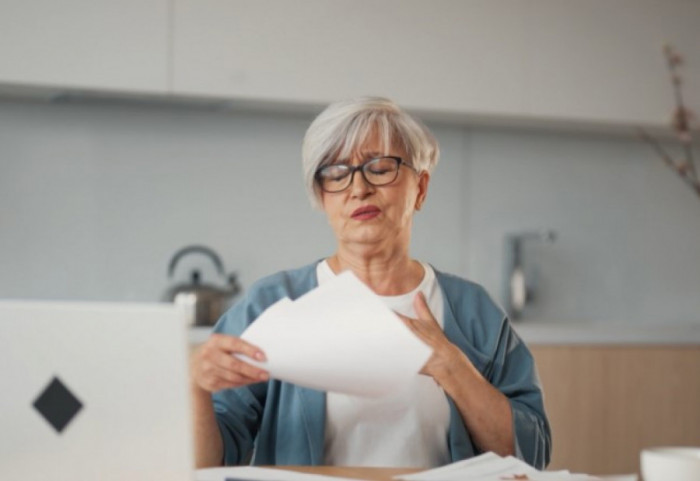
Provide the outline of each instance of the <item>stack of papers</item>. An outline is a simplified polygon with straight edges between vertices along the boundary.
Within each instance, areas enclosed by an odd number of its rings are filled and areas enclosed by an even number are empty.
[[[401,390],[420,370],[432,353],[432,349],[415,336],[397,315],[349,270],[293,301],[285,298],[270,306],[240,337],[260,348],[266,353],[267,362],[258,362],[242,355],[237,356],[244,361],[267,370],[272,377],[314,389],[366,396],[382,396]]]
[[[598,478],[584,474],[577,474],[566,471],[540,471],[513,457],[501,457],[493,453],[487,453],[476,457],[437,468],[408,475],[395,476],[394,480],[409,481],[586,481],[622,479],[635,480],[637,475]],[[223,467],[197,470],[196,481],[357,481],[352,479],[296,472],[282,469],[276,469],[253,467]]]
[[[397,476],[393,479],[408,481],[591,481],[601,479],[589,475],[571,473],[565,470],[561,471],[540,471],[520,460],[511,456],[505,457],[489,452],[476,457],[437,468],[408,475]]]

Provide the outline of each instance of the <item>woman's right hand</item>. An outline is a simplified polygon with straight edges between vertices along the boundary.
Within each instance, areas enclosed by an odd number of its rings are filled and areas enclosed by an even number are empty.
[[[201,389],[211,393],[224,389],[233,388],[268,380],[270,375],[264,370],[246,363],[233,355],[237,353],[245,355],[257,361],[266,361],[265,354],[258,348],[237,337],[220,334],[213,334],[208,340],[195,351],[191,358],[190,367],[192,383]]]

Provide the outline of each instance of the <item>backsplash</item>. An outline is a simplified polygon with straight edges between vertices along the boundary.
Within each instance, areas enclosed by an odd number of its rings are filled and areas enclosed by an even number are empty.
[[[301,139],[312,116],[255,112],[225,112],[163,107],[63,104],[1,101],[0,106],[0,282],[0,297],[66,299],[156,301],[170,284],[165,271],[171,255],[182,246],[193,243],[209,245],[220,253],[228,269],[235,270],[244,289],[261,276],[316,260],[333,252],[334,240],[322,213],[311,210],[303,189],[300,157]],[[525,265],[537,284],[536,297],[524,312],[524,321],[623,321],[633,323],[700,323],[700,200],[637,138],[432,124],[443,153],[432,180],[425,208],[416,215],[412,254],[441,269],[481,282],[497,299],[501,299],[505,234],[536,229],[556,230],[557,241],[526,246]],[[205,269],[203,277],[215,275]]]

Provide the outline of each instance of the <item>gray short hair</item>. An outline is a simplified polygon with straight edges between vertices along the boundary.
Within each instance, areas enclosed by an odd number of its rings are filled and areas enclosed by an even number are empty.
[[[389,99],[377,97],[363,97],[333,103],[317,116],[307,129],[302,146],[302,157],[305,186],[312,205],[317,208],[321,208],[321,192],[315,181],[315,174],[318,169],[333,162],[338,158],[349,158],[367,139],[376,129],[380,135],[383,148],[387,150],[394,145],[400,145],[410,157],[406,160],[420,172],[425,171],[431,173],[439,160],[439,147],[433,135],[423,123],[411,116]]]

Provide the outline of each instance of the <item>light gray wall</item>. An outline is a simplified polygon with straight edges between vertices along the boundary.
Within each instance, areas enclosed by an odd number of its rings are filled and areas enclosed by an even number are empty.
[[[300,169],[300,143],[311,116],[267,113],[222,112],[148,106],[55,104],[3,101],[0,110],[0,297],[156,301],[169,284],[165,270],[171,255],[184,244],[203,243],[219,251],[228,269],[237,271],[244,288],[263,275],[305,263],[332,253],[334,241],[322,213],[311,211],[303,190]],[[546,132],[467,128],[455,125],[432,125],[444,154],[430,186],[429,201],[416,219],[412,253],[438,267],[483,283],[495,297],[500,297],[504,233],[550,227],[560,234],[555,244],[530,244],[525,255],[538,280],[539,299],[526,313],[529,318],[556,321],[618,320],[641,323],[700,323],[700,201],[643,145],[634,139]],[[185,259],[178,270],[180,278],[205,259],[195,256]],[[205,267],[203,275],[210,280],[214,270]]]
[[[500,289],[500,272],[492,266],[502,251],[502,238],[506,233],[536,229],[553,229],[559,236],[553,244],[537,243],[526,245],[525,260],[539,285],[539,298],[525,313],[526,317],[547,320],[561,320],[700,323],[700,200],[647,146],[636,139],[565,134],[475,130],[469,133],[468,159],[470,174],[467,180],[471,192],[467,204],[469,222],[464,234],[472,240],[467,262],[472,274],[494,292]]]
[[[335,242],[322,212],[313,211],[303,190],[300,155],[301,140],[312,117],[230,113],[127,106],[59,105],[0,102],[0,264],[0,297],[156,301],[168,285],[165,268],[173,252],[186,245],[199,242],[218,250],[229,270],[237,270],[244,288],[258,278],[281,269],[298,266],[332,253]],[[459,211],[463,132],[458,128],[441,128],[440,132],[445,156],[431,191],[431,201],[416,219],[415,254],[455,270],[464,270],[460,224],[440,212]],[[215,274],[204,257],[187,256],[177,270],[183,279],[191,266],[203,265],[205,278]]]

